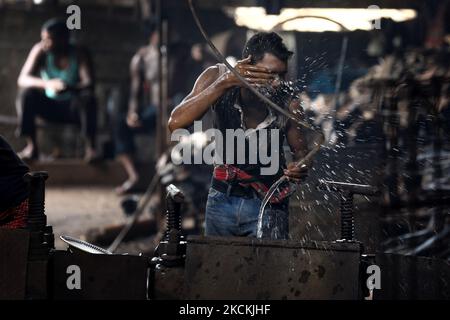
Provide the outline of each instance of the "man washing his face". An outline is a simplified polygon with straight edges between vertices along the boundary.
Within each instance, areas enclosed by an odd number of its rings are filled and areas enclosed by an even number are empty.
[[[265,148],[272,153],[268,157],[278,156],[280,165],[274,174],[264,174],[265,163],[248,161],[243,164],[236,161],[227,161],[223,164],[215,165],[211,187],[209,192],[206,210],[206,235],[227,236],[256,236],[259,209],[265,193],[272,184],[283,175],[288,176],[291,182],[299,182],[306,176],[306,168],[296,168],[293,162],[286,166],[282,143],[286,139],[294,156],[294,161],[306,155],[306,145],[301,132],[294,121],[275,113],[242,84],[237,77],[222,64],[218,64],[205,70],[198,78],[191,93],[174,109],[169,120],[170,131],[188,127],[201,118],[211,108],[214,114],[215,128],[221,131],[225,138],[227,129],[238,130],[253,130],[260,140],[263,134],[267,135],[258,142],[257,148]],[[247,41],[243,51],[243,59],[238,62],[235,68],[244,78],[262,93],[279,105],[294,113],[300,111],[299,101],[287,95],[283,83],[287,70],[288,59],[293,55],[286,47],[280,36],[275,33],[259,32]],[[266,208],[263,224],[263,230],[277,229],[276,239],[288,239],[288,197],[292,192],[290,183],[281,186]],[[255,147],[248,138],[245,148],[248,156],[248,150]],[[272,130],[279,130],[277,135],[265,134]],[[277,137],[277,141],[271,141],[273,136]],[[276,145],[277,149],[273,151],[272,144]],[[225,141],[225,148],[231,144]],[[225,149],[222,154],[229,154]]]

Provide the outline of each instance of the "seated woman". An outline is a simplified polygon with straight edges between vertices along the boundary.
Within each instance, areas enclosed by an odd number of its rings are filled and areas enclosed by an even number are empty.
[[[29,171],[28,167],[21,161],[6,140],[0,135],[0,228],[25,228],[27,223],[28,209],[28,202],[29,192],[27,183],[23,179],[24,175]]]
[[[41,31],[41,41],[34,45],[28,56],[18,79],[18,86],[23,89],[18,103],[19,129],[19,134],[27,139],[27,147],[18,155],[23,159],[38,159],[38,147],[36,143],[36,127],[35,120],[38,116],[50,122],[71,123],[81,125],[82,132],[86,140],[86,149],[85,158],[89,161],[95,157],[96,117],[96,104],[93,92],[94,81],[92,69],[89,57],[85,50],[70,43],[70,33],[64,20],[52,19],[44,24]]]

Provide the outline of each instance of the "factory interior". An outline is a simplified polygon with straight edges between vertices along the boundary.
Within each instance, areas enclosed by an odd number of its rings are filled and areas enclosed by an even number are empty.
[[[378,300],[450,300],[450,0],[96,0],[0,0],[0,300],[103,300],[240,301],[245,308],[221,309],[220,314],[274,314],[274,310],[249,307],[265,299],[264,306],[279,300],[355,300],[370,304]],[[201,315],[206,309],[179,309],[172,312]]]

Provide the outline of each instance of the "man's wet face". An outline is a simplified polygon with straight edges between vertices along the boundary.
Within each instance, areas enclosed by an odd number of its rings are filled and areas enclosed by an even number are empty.
[[[274,55],[270,53],[265,53],[263,59],[255,63],[256,66],[265,68],[270,72],[278,76],[282,79],[284,79],[286,75],[287,71],[287,63],[282,61]]]
[[[282,61],[274,55],[270,53],[265,53],[264,58],[254,64],[259,67],[265,68],[274,75],[274,80],[273,80],[265,85],[258,86],[257,90],[266,96],[271,97],[275,97],[279,92],[281,88],[282,81],[284,81],[286,77],[287,71],[287,63]]]

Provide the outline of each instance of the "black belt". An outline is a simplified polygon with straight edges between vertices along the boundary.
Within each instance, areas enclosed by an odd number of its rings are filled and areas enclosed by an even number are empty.
[[[245,187],[241,185],[237,184],[237,182],[233,183],[231,183],[223,181],[213,178],[212,180],[211,187],[216,190],[223,193],[227,194],[227,196],[233,196],[238,197],[249,198],[250,199],[255,197],[255,190],[251,187]]]

